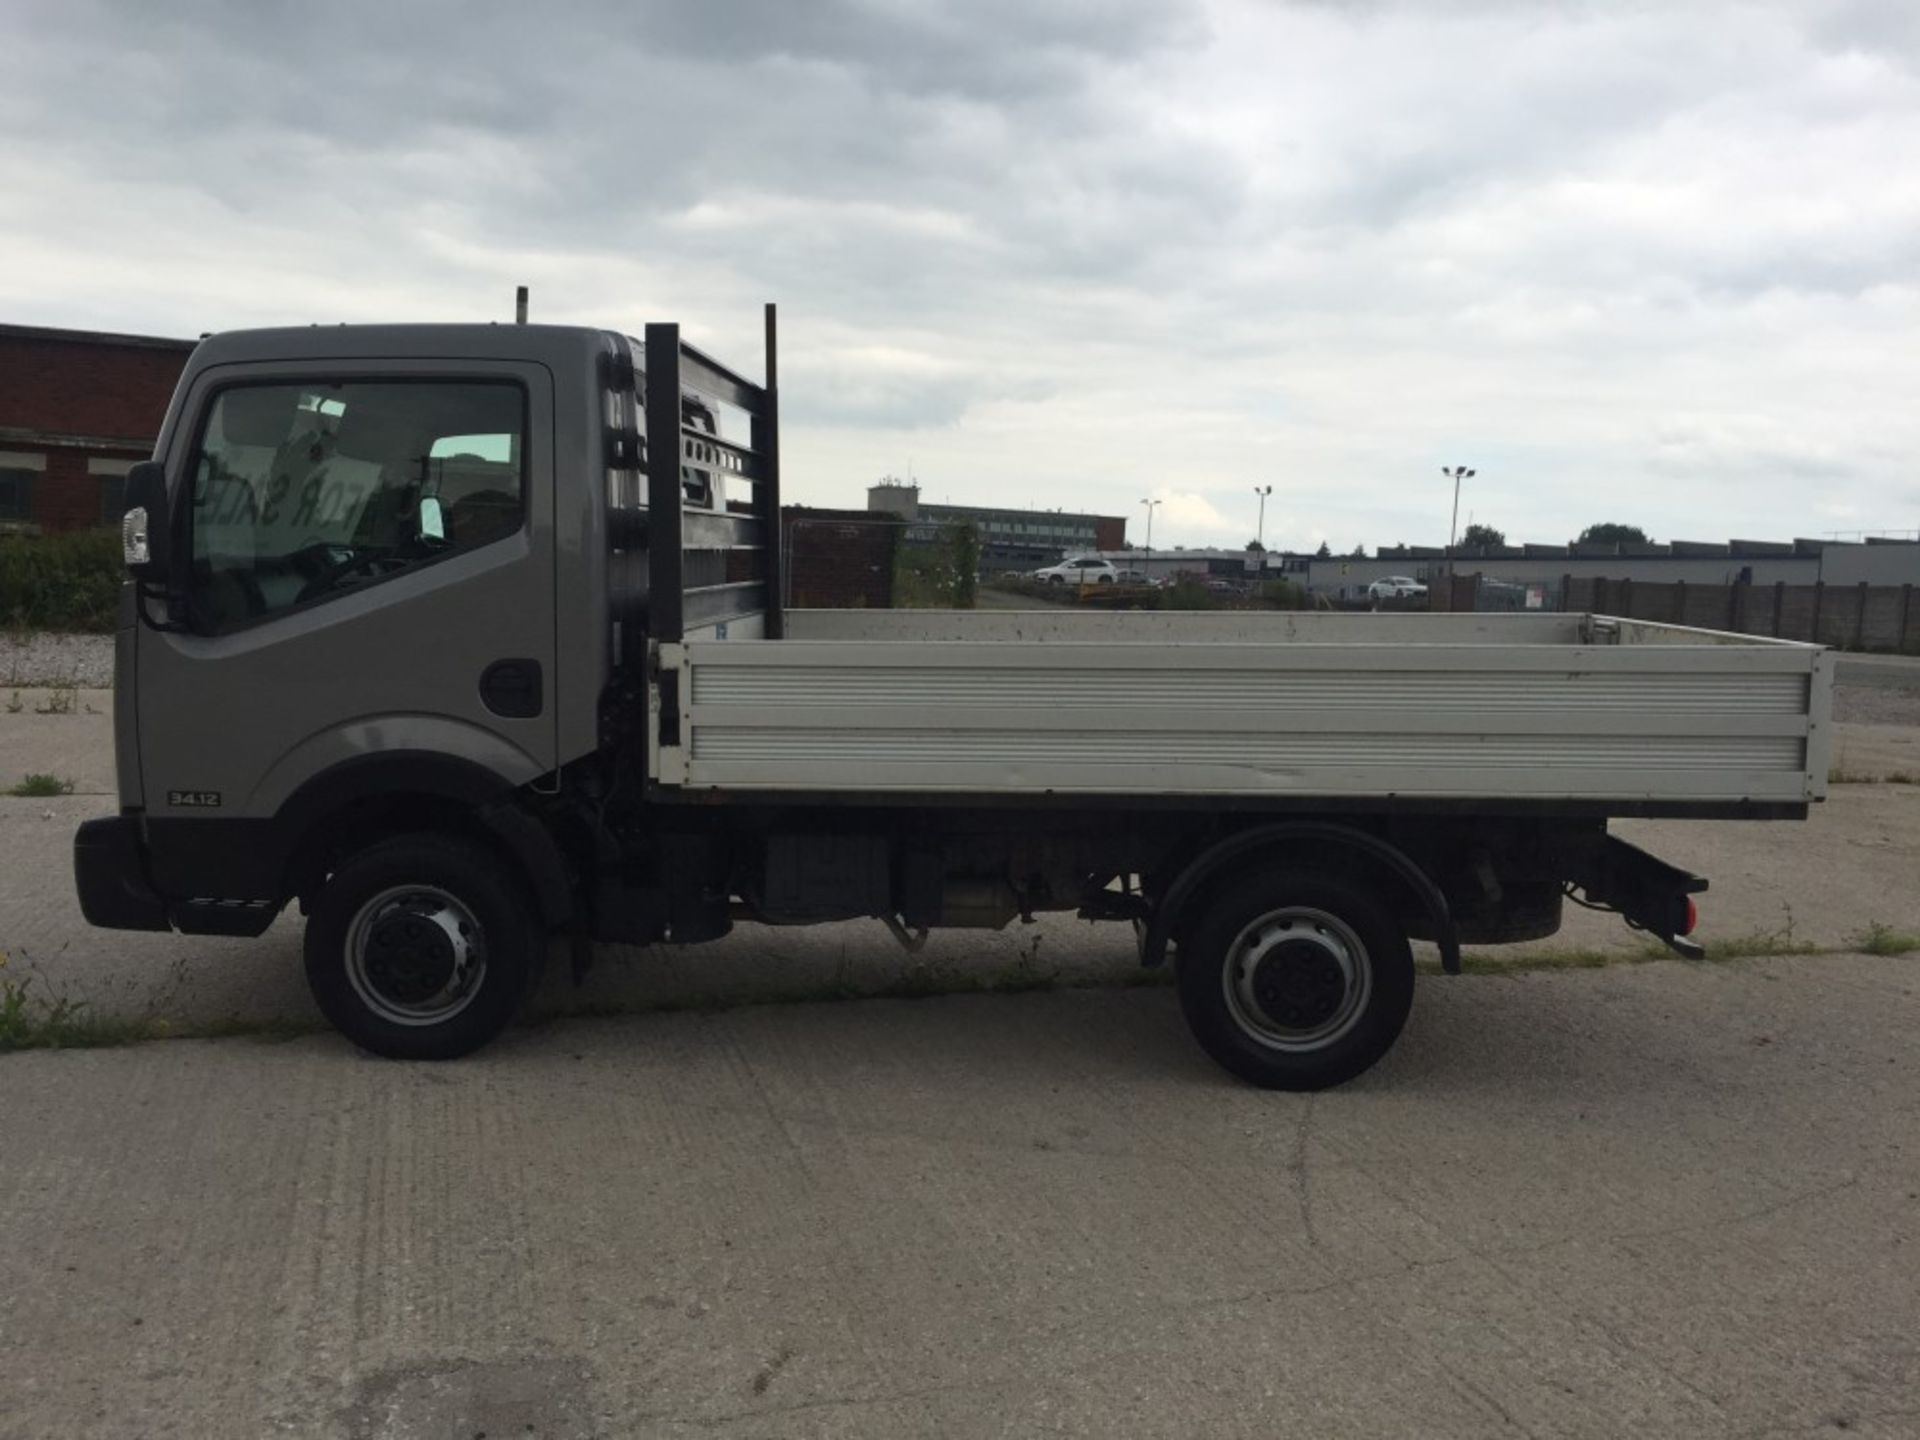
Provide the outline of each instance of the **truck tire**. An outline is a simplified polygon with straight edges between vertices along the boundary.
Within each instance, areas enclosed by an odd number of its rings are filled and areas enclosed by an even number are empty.
[[[1217,1063],[1240,1078],[1263,1088],[1306,1091],[1338,1085],[1364,1072],[1392,1047],[1410,1011],[1414,978],[1412,955],[1404,927],[1389,904],[1354,881],[1333,875],[1252,873],[1231,881],[1208,897],[1179,953],[1178,985],[1183,1012],[1198,1042]]]
[[[522,878],[486,848],[459,836],[421,832],[380,842],[346,861],[328,880],[313,903],[304,938],[305,967],[312,994],[324,1014],[350,1041],[375,1054],[398,1059],[443,1060],[468,1054],[498,1034],[513,1019],[538,979],[547,938]]]

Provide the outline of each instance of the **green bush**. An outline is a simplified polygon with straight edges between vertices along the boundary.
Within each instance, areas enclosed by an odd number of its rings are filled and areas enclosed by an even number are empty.
[[[43,536],[0,536],[0,622],[11,628],[105,632],[113,628],[119,593],[125,575],[119,534],[108,529]]]
[[[1276,579],[1265,582],[1259,587],[1257,598],[1261,605],[1268,608],[1287,610],[1300,610],[1312,608],[1312,600],[1305,587],[1287,579]]]
[[[951,530],[951,542],[954,579],[952,590],[952,603],[955,609],[972,609],[976,606],[980,557],[980,541],[978,529],[971,522],[964,522]]]
[[[895,608],[973,609],[977,590],[978,536],[972,525],[946,526],[934,542],[902,543],[896,551],[893,595]]]
[[[1053,585],[1026,575],[1003,574],[994,577],[986,582],[989,588],[1002,592],[1030,598],[1064,601],[1074,598],[1074,592],[1064,585]]]
[[[1174,611],[1208,611],[1224,608],[1224,598],[1208,589],[1204,582],[1190,578],[1182,578],[1158,592],[1160,609]]]

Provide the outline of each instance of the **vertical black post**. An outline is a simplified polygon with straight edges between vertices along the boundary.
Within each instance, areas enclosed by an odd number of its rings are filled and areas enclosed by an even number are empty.
[[[762,478],[757,488],[763,530],[765,587],[764,635],[771,640],[784,637],[784,567],[780,475],[777,356],[777,323],[775,303],[765,304],[765,383],[762,415],[756,420],[753,444],[761,456]]]
[[[644,337],[648,476],[648,573],[647,628],[652,641],[678,644],[684,637],[684,559],[682,513],[682,430],[679,326],[672,323],[646,324]]]

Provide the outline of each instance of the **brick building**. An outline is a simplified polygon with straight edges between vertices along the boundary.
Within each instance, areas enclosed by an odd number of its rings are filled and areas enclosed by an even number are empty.
[[[896,549],[902,526],[888,518],[883,523],[867,512],[788,506],[782,509],[786,603],[791,608],[890,608],[893,602],[893,578]]]
[[[134,462],[149,457],[174,388],[195,341],[0,324],[0,533],[71,530],[118,522],[126,472]]]

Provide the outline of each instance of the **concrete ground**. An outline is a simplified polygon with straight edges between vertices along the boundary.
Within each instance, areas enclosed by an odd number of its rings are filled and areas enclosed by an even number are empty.
[[[1920,960],[1827,957],[1701,966],[1673,963],[1423,984],[1402,1046],[1358,1083],[1314,1098],[1261,1093],[1227,1081],[1187,1042],[1165,989],[786,1006],[570,1023],[526,1030],[461,1065],[408,1066],[360,1058],[330,1038],[166,1042],[104,1051],[18,1054],[0,1063],[0,1437],[782,1436],[1910,1436],[1920,1429],[1920,1104],[1912,1040],[1920,1019]]]
[[[1920,957],[1846,954],[1423,977],[1406,1035],[1384,1063],[1352,1085],[1311,1099],[1250,1091],[1217,1072],[1187,1037],[1170,990],[1129,988],[1133,948],[1123,932],[1055,920],[994,935],[945,936],[908,958],[874,925],[759,931],[691,952],[610,948],[580,989],[555,965],[530,1023],[472,1060],[438,1068],[371,1061],[325,1033],[0,1056],[0,1440],[48,1436],[334,1437],[1007,1435],[1920,1435],[1920,1098],[1912,1039],[1920,1018]],[[92,932],[76,914],[67,864],[73,824],[112,807],[106,692],[32,693],[0,711],[0,784],[37,770],[74,780],[73,796],[0,801],[0,980],[113,1017],[194,1027],[314,1025],[291,921],[256,942]],[[1622,832],[1713,879],[1702,934],[1737,951],[1849,943],[1871,924],[1920,932],[1920,785],[1848,782],[1805,824],[1632,822]],[[673,1012],[660,1009],[952,983],[981,975],[1060,978],[1092,989]],[[1880,775],[1911,768],[1912,726],[1843,724],[1841,767]],[[1561,937],[1521,951],[1588,963],[1641,948],[1617,921],[1576,911]]]

